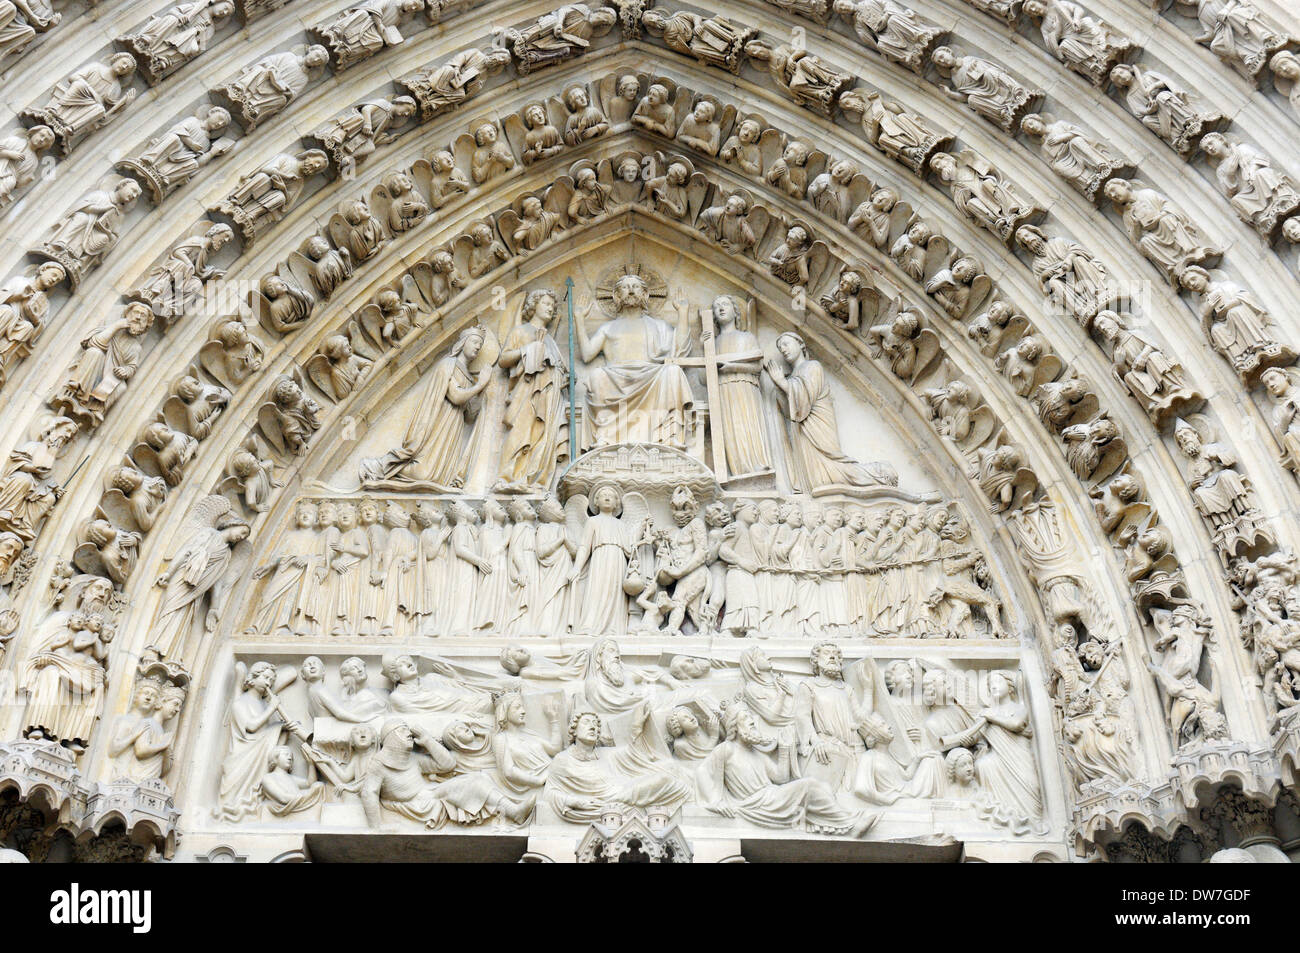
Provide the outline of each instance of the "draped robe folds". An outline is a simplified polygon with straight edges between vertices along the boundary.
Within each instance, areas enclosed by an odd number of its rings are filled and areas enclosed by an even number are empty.
[[[475,596],[474,629],[481,630],[505,632],[505,625],[511,613],[511,601],[512,585],[510,581],[508,549],[509,541],[507,526],[488,519],[479,532],[479,554],[491,568],[491,572],[478,578],[478,591]]]
[[[126,381],[118,376],[119,370],[131,374],[139,363],[142,349],[142,336],[128,334],[120,323],[106,326],[91,333],[83,343],[83,352],[65,388],[69,395],[88,410],[102,414],[118,389],[125,387]]]
[[[1203,450],[1203,455],[1192,463],[1191,483],[1193,495],[1199,510],[1216,526],[1233,521],[1248,492],[1242,479],[1233,467],[1236,459],[1222,451],[1222,445],[1211,445]]]
[[[1243,142],[1231,145],[1228,155],[1222,158],[1216,170],[1216,178],[1229,193],[1229,203],[1242,217],[1253,223],[1276,206],[1284,208],[1294,205],[1300,199],[1292,182],[1275,169],[1267,156]]]
[[[361,468],[362,484],[389,481],[408,483],[427,483],[449,488],[465,479],[470,457],[462,451],[475,426],[467,418],[467,406],[453,403],[449,396],[450,387],[469,389],[475,382],[460,355],[449,355],[438,362],[409,423],[401,445],[380,457],[362,460]]]
[[[800,775],[797,757],[797,727],[795,723],[795,696],[777,683],[776,678],[771,672],[760,673],[746,651],[739,660],[742,679],[741,699],[754,715],[758,724],[774,731],[777,741],[776,755],[778,766],[792,778]]]
[[[258,791],[260,783],[267,770],[269,756],[278,743],[282,723],[276,720],[262,721],[268,702],[252,689],[246,689],[232,702],[228,716],[229,736],[228,752],[222,764],[217,815],[222,820],[237,821],[258,811],[260,804]]]
[[[356,632],[361,621],[359,600],[360,592],[358,581],[361,577],[360,567],[368,550],[368,545],[365,531],[358,527],[354,527],[341,535],[335,544],[331,570],[333,574],[330,581],[333,608],[330,617],[333,625],[342,627],[352,633]]]
[[[427,673],[409,681],[396,685],[389,696],[389,706],[395,713],[413,716],[407,720],[424,728],[436,737],[440,737],[447,726],[453,722],[463,721],[475,727],[489,729],[493,711],[492,695],[487,691],[476,689],[457,680],[437,673]]]
[[[307,551],[312,553],[309,567],[305,574],[299,597],[299,610],[301,617],[323,627],[327,635],[334,623],[333,587],[335,579],[333,571],[328,568],[332,551],[343,535],[335,525],[322,528],[312,546]],[[317,570],[323,570],[323,578],[317,579]]]
[[[422,530],[419,537],[419,550],[414,577],[414,591],[415,605],[407,607],[409,611],[418,617],[420,631],[416,634],[426,634],[430,631],[437,631],[446,620],[444,592],[448,569],[450,528],[442,524],[436,524]]]
[[[546,742],[539,734],[525,728],[512,726],[497,733],[493,741],[493,749],[497,766],[497,774],[504,789],[513,795],[523,796],[532,794],[545,783],[532,784],[521,780],[521,776],[544,777],[550,769],[552,758],[546,751]]]
[[[163,657],[174,658],[184,648],[187,637],[192,633],[203,599],[223,577],[233,558],[232,549],[221,530],[205,528],[173,558],[156,628],[151,641]]]
[[[418,544],[418,537],[407,527],[393,527],[388,530],[386,583],[382,589],[382,606],[379,620],[381,629],[407,633],[412,626],[418,602],[418,577],[416,568]]]
[[[167,756],[165,745],[171,741],[174,733],[167,731],[154,716],[147,717],[132,713],[129,723],[119,719],[117,739],[131,739],[130,744],[113,760],[115,777],[125,777],[138,782],[161,778]],[[141,755],[141,750],[149,750],[153,753]]]
[[[612,639],[603,638],[595,641],[586,652],[583,671],[583,691],[586,702],[595,711],[604,714],[610,714],[632,710],[643,700],[645,693],[637,688],[638,683],[636,675],[626,668],[622,670],[623,683],[616,684],[601,666],[601,658]]]
[[[617,326],[622,333],[639,333],[644,345],[645,360],[611,364],[591,369],[586,376],[586,413],[583,420],[583,447],[588,448],[624,442],[658,443],[684,449],[686,440],[686,412],[693,404],[693,396],[685,372],[680,365],[666,363],[670,358],[687,356],[690,349],[690,338],[677,342],[674,328],[666,322],[647,314],[636,317],[617,317],[606,328]]]
[[[564,389],[568,379],[567,367],[556,342],[546,329],[526,323],[513,329],[507,337],[503,351],[521,351],[519,359],[510,369],[510,394],[505,414],[509,427],[501,451],[501,477],[509,482],[549,488],[559,460],[567,457],[567,407],[564,400]]]
[[[628,615],[627,597],[623,589],[631,547],[627,530],[616,516],[605,514],[590,516],[585,526],[582,545],[588,548],[590,553],[585,569],[585,583],[582,588],[582,601],[575,608],[574,628],[576,632],[600,635],[621,636],[626,634]]]
[[[98,190],[87,194],[78,205],[57,224],[45,242],[47,246],[64,251],[70,257],[86,260],[92,259],[111,248],[117,240],[117,230],[123,221],[124,213],[115,203],[114,194],[108,191]]]
[[[713,804],[723,804],[740,817],[759,826],[778,828],[802,827],[809,831],[840,835],[849,834],[862,815],[842,806],[825,783],[813,778],[800,778],[783,769],[769,754],[755,750],[737,741],[727,741],[713,750],[698,770],[701,795]]]
[[[734,476],[770,470],[772,465],[763,425],[764,419],[758,361],[726,364],[728,354],[746,354],[759,352],[758,340],[751,332],[727,331],[717,335],[717,355],[723,362],[719,369],[720,416],[724,431],[724,449],[728,472]]]
[[[431,783],[428,779],[436,774],[438,767],[431,757],[417,752],[380,752],[371,763],[370,771],[374,772],[381,767],[385,769],[378,793],[381,806],[410,819],[423,822],[429,829],[440,827],[449,822],[464,825],[482,823],[496,814],[487,804],[494,792],[492,780],[483,773],[460,775],[445,781]]]
[[[55,501],[52,484],[42,479],[39,474],[48,473],[56,459],[54,451],[44,442],[30,441],[12,451],[4,479],[0,483],[0,518],[6,529],[14,532],[28,542],[35,538],[38,525]]]
[[[1176,268],[1185,261],[1207,254],[1211,250],[1201,244],[1198,237],[1191,230],[1190,224],[1157,193],[1149,189],[1136,189],[1129,207],[1123,214],[1124,222],[1138,235],[1136,242],[1145,255],[1164,270],[1169,271]]]
[[[802,728],[807,734],[802,740],[805,745],[829,744],[832,749],[829,764],[821,764],[814,758],[808,758],[803,773],[824,780],[834,792],[845,788],[855,776],[866,746],[858,730],[861,720],[842,680],[829,680],[818,676],[801,683],[798,690],[804,697],[802,705],[806,710],[807,723]]]
[[[636,807],[662,807],[671,811],[692,796],[692,791],[688,785],[664,772],[650,772],[634,779],[612,778],[607,764],[596,751],[590,756],[583,756],[581,746],[573,745],[554,757],[545,789],[546,795],[553,809],[564,819],[575,822],[592,822],[600,819],[607,804],[620,804]]]
[[[982,733],[990,749],[976,759],[978,777],[995,816],[1014,827],[1021,827],[1040,817],[1043,809],[1031,738],[987,721]],[[990,710],[1000,717],[1027,723],[1027,713],[1018,703],[1008,702]]]
[[[106,681],[106,674],[102,663],[94,654],[94,641],[80,647],[75,640],[87,641],[90,634],[73,632],[67,628],[68,617],[61,617],[55,634],[45,642],[29,663],[29,700],[24,720],[27,726],[41,727],[56,739],[88,742],[100,708]],[[42,667],[35,668],[37,661]]]
[[[537,556],[537,525],[530,522],[520,522],[511,526],[507,561],[512,573],[523,578],[522,586],[511,581],[508,600],[502,620],[502,629],[513,635],[531,635],[540,631],[537,622],[539,604],[542,596],[540,587],[541,569]]]
[[[378,572],[384,565],[387,548],[387,529],[377,523],[363,528],[365,540],[366,553],[361,562],[357,573],[358,597],[358,622],[369,620],[382,621],[385,586],[372,583],[372,573]],[[389,625],[394,620],[388,619]]]
[[[473,563],[459,555],[457,551],[478,554],[478,541],[474,526],[467,522],[462,522],[451,528],[450,549],[447,555],[447,574],[441,585],[443,599],[442,629],[446,634],[455,635],[468,634],[473,627],[477,591],[480,585],[481,573]]]
[[[724,630],[743,631],[757,629],[764,622],[759,602],[760,598],[754,572],[733,562],[727,567],[725,579],[725,612],[721,626]],[[756,565],[758,561],[752,541],[751,528],[737,521],[734,537],[722,545],[722,554],[725,561],[729,554],[741,561]]]
[[[533,610],[531,622],[536,630],[545,635],[563,635],[568,630],[570,607],[568,575],[572,567],[572,557],[567,549],[565,524],[561,523],[540,523],[536,532],[536,552],[540,575],[536,590],[538,602]]]
[[[971,719],[960,709],[950,704],[940,707],[931,707],[920,722],[921,740],[918,744],[918,758],[915,770],[904,791],[905,796],[923,798],[944,797],[948,789],[947,768],[944,760],[943,739],[971,727]],[[903,706],[895,705],[896,710]]]
[[[1008,75],[989,62],[972,57],[965,57],[952,72],[953,87],[967,97],[970,106],[976,111],[996,121],[1002,121],[1007,114],[1008,106],[1016,102],[1019,96],[1019,90]]]
[[[287,816],[320,804],[324,800],[325,786],[323,782],[304,783],[287,771],[272,771],[262,778],[258,786],[258,791],[265,800],[267,808],[272,815],[279,817]]]
[[[837,422],[827,378],[820,362],[805,358],[797,363],[788,377],[788,390],[786,397],[788,428],[791,444],[791,481],[800,491],[809,492],[831,485],[863,486],[896,483],[896,477],[891,481],[884,472],[873,473],[840,451]]]
[[[135,160],[140,164],[151,166],[153,172],[168,184],[186,181],[199,170],[203,157],[212,146],[211,137],[202,120],[196,117],[187,117],[172,127],[163,135],[151,141]]]
[[[1210,315],[1203,323],[1214,346],[1229,357],[1238,366],[1248,360],[1254,350],[1273,344],[1273,337],[1268,314],[1245,289],[1233,282],[1220,281],[1205,292],[1203,304],[1211,310]]]
[[[255,622],[256,630],[263,634],[271,634],[282,628],[294,629],[302,603],[302,593],[318,563],[318,558],[312,555],[317,545],[317,532],[312,529],[296,529],[287,534],[277,559],[276,568],[261,595],[261,602]]]

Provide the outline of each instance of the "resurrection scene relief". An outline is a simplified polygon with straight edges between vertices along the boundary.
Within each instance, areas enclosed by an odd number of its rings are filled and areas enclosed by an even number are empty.
[[[521,9],[509,0],[369,0],[315,13],[300,0],[171,3],[149,14],[76,0],[0,2],[0,70],[12,100],[0,137],[0,860],[706,862],[734,861],[1278,861],[1300,856],[1300,330],[1294,310],[1300,240],[1300,41],[1269,0],[1134,5],[1066,0],[718,0],[690,10],[638,0]]]

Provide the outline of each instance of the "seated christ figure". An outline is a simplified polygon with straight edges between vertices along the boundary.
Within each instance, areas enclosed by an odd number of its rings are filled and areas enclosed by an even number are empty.
[[[583,449],[625,442],[655,443],[685,449],[687,410],[694,402],[684,369],[671,360],[688,355],[691,345],[688,323],[689,305],[680,294],[672,301],[678,317],[675,326],[649,313],[649,292],[645,281],[637,275],[620,276],[611,293],[615,316],[589,335],[585,326],[590,310],[590,301],[585,299],[579,305],[575,329],[583,361],[589,364],[603,354],[606,363],[585,372],[586,394],[582,431]]]

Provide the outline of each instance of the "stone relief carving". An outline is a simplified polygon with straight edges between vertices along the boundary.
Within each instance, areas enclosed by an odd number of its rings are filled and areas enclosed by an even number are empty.
[[[184,534],[170,561],[169,569],[159,576],[155,584],[163,590],[156,618],[150,633],[150,644],[162,658],[173,661],[192,660],[205,633],[213,633],[221,617],[224,600],[235,580],[232,567],[237,568],[233,550],[249,536],[250,525],[235,513],[233,505],[226,497],[213,495],[200,500],[187,514]]]
[[[602,484],[588,497],[578,493],[563,507],[552,497],[535,506],[523,498],[474,505],[418,503],[412,512],[396,501],[300,503],[294,527],[274,557],[254,574],[269,580],[247,631],[261,635],[293,634],[364,638],[382,618],[394,631],[436,635],[638,632],[814,635],[822,631],[958,638],[1003,636],[1000,600],[991,592],[987,566],[961,519],[943,504],[870,508],[834,500],[815,504],[773,498],[727,501],[705,507],[682,485],[671,494],[672,530],[655,523],[641,494]],[[459,606],[441,606],[437,592],[462,593]],[[413,514],[418,531],[405,529]],[[372,575],[363,565],[383,567]]]
[[[1173,418],[1200,406],[1205,399],[1189,385],[1182,366],[1170,359],[1163,349],[1140,330],[1126,327],[1118,314],[1107,309],[1097,314],[1093,327],[1096,334],[1109,350],[1113,374],[1144,408],[1152,422],[1162,429]]]
[[[238,77],[216,88],[214,92],[229,103],[231,112],[236,115],[246,132],[252,132],[257,125],[282,111],[303,93],[314,78],[313,73],[329,63],[329,54],[324,46],[314,45],[296,50],[272,54],[242,69]]]
[[[62,13],[54,11],[53,5],[42,0],[9,0],[0,6],[0,64],[12,57],[18,57],[42,34],[62,22]]]
[[[1021,9],[1025,15],[1041,22],[1039,28],[1044,44],[1050,53],[1072,70],[1087,78],[1095,87],[1104,87],[1109,83],[1111,70],[1133,50],[1133,43],[1104,21],[1089,15],[1083,7],[1069,0],[1026,0]]]
[[[955,156],[941,151],[930,158],[929,167],[949,189],[954,203],[961,212],[980,226],[992,232],[1008,243],[1019,227],[1028,220],[1042,213],[1042,208],[1023,194],[1001,173],[982,158],[969,151],[964,151]]]
[[[1070,182],[1071,186],[1092,201],[1097,201],[1104,185],[1112,178],[1133,172],[1133,165],[1106,143],[1089,135],[1082,127],[1065,120],[1057,119],[1049,114],[1032,113],[1021,119],[1021,129],[1030,137],[1040,141],[1040,151],[1055,173]]]
[[[544,68],[557,65],[585,51],[593,38],[605,35],[618,19],[618,12],[610,7],[600,6],[593,9],[585,4],[578,3],[561,6],[556,11],[541,16],[531,25],[523,29],[509,28],[501,33],[497,42],[508,49],[513,56],[517,71],[523,76]]]
[[[367,100],[341,116],[317,128],[312,134],[339,168],[345,168],[360,162],[372,155],[376,149],[397,140],[397,133],[393,130],[403,125],[416,114],[416,102],[411,96],[393,96]]]
[[[1213,347],[1229,361],[1244,383],[1250,386],[1257,382],[1261,373],[1269,367],[1286,367],[1295,363],[1297,351],[1281,340],[1282,333],[1272,318],[1250,291],[1230,279],[1214,276],[1199,266],[1188,266],[1179,277],[1180,286],[1199,297],[1199,310],[1202,328]]]
[[[1260,233],[1266,240],[1274,237],[1284,220],[1300,207],[1300,193],[1290,177],[1274,168],[1272,160],[1254,146],[1216,132],[1203,136],[1199,147],[1214,168],[1216,181],[1239,218]]]
[[[950,135],[934,129],[926,118],[906,110],[904,106],[864,87],[846,90],[840,97],[840,108],[852,115],[859,115],[865,137],[874,147],[917,173],[921,173],[927,166],[933,154],[947,147],[953,139]]]
[[[235,140],[219,135],[229,128],[230,113],[220,106],[205,106],[196,115],[176,122],[162,135],[151,139],[138,154],[119,161],[116,168],[138,179],[149,192],[151,200],[156,204],[197,175],[202,168],[213,160],[229,153],[235,148]]]
[[[134,206],[141,193],[140,186],[132,179],[112,177],[100,188],[87,192],[51,228],[42,244],[34,250],[34,254],[58,264],[64,269],[70,288],[74,291],[90,271],[99,266],[105,256],[116,246],[125,216]]]
[[[411,95],[420,106],[421,120],[427,121],[458,106],[479,93],[487,79],[500,73],[511,61],[510,53],[503,49],[482,50],[477,48],[469,48],[454,55],[443,64],[400,79],[397,85]]]
[[[1146,257],[1164,273],[1167,280],[1176,285],[1180,275],[1188,266],[1210,264],[1222,254],[1184,212],[1157,191],[1127,179],[1114,178],[1105,185],[1104,192],[1120,212],[1130,239]]]
[[[28,659],[24,680],[29,698],[23,716],[25,738],[56,741],[78,756],[86,747],[101,710],[106,680],[104,663],[115,632],[115,610],[112,604],[113,586],[109,580],[98,576],[74,575],[56,602],[55,610],[41,625],[35,636],[35,648]]]
[[[1127,107],[1144,125],[1182,155],[1187,157],[1195,149],[1202,135],[1218,128],[1225,120],[1219,113],[1202,110],[1181,85],[1157,70],[1149,70],[1133,64],[1121,63],[1112,68],[1109,79],[1121,92]]]
[[[1300,472],[1300,381],[1296,380],[1294,372],[1275,368],[1264,371],[1261,377],[1270,405],[1269,422],[1273,433],[1281,449],[1281,459],[1284,466],[1294,472]]]
[[[744,52],[746,44],[758,35],[756,30],[735,23],[723,17],[706,17],[686,11],[669,12],[657,9],[648,9],[641,14],[641,23],[651,35],[660,36],[668,47],[681,54],[691,56],[701,63],[714,66],[738,75],[745,61]]]
[[[146,652],[137,667],[129,711],[114,718],[109,745],[113,776],[139,782],[160,780],[168,773],[179,720],[187,696],[189,675],[182,667],[162,661],[155,654]]]
[[[238,186],[212,211],[230,218],[239,229],[245,242],[252,242],[284,217],[298,201],[308,180],[328,167],[328,157],[321,150],[307,150],[296,154],[280,153],[255,171],[241,176]]]
[[[107,62],[93,62],[56,83],[46,105],[24,111],[22,117],[33,125],[43,125],[52,130],[59,153],[66,155],[95,131],[109,124],[134,101],[137,91],[129,87],[136,70],[136,60],[128,53],[117,53]]]
[[[1196,16],[1200,26],[1200,33],[1194,38],[1243,76],[1256,82],[1270,56],[1291,41],[1286,31],[1267,16],[1254,4],[1237,0],[1195,0]]]
[[[134,55],[143,76],[153,86],[205,51],[219,26],[235,12],[234,4],[228,0],[196,0],[177,4],[153,15],[135,31],[116,38],[118,43]]]
[[[147,304],[160,321],[164,331],[188,313],[192,313],[200,303],[207,282],[223,277],[225,270],[209,264],[209,259],[218,253],[235,236],[228,225],[210,223],[204,232],[182,240],[171,248],[165,261],[155,266],[145,277],[144,282],[129,292],[127,297]]]
[[[975,112],[1007,131],[1015,129],[1025,114],[1034,111],[1044,96],[1042,91],[1026,85],[1001,66],[983,58],[957,53],[949,46],[939,46],[931,54],[930,59],[950,84],[943,87],[943,91],[952,99],[965,103]]]
[[[762,40],[751,40],[745,45],[746,54],[752,61],[767,69],[775,85],[801,106],[832,117],[839,94],[853,85],[853,77],[836,69],[811,52],[784,44],[774,46]]]
[[[0,211],[4,211],[15,201],[19,194],[36,181],[42,159],[41,155],[55,144],[55,136],[50,127],[38,125],[9,135],[0,140]]]
[[[886,58],[903,66],[918,74],[922,73],[935,43],[946,31],[916,14],[913,10],[891,0],[835,0],[833,10],[849,21],[863,44],[876,51]]]
[[[153,325],[154,311],[143,302],[136,301],[127,305],[119,317],[93,330],[81,343],[82,355],[69,371],[61,388],[49,399],[52,407],[91,428],[100,426],[107,412],[121,396],[138,367],[143,351],[143,337]]]
[[[1237,471],[1235,454],[1227,445],[1220,442],[1208,421],[1201,415],[1194,415],[1188,419],[1180,419],[1175,431],[1177,447],[1188,462],[1189,482],[1198,511],[1211,524],[1215,542],[1225,559],[1263,543],[1273,542],[1268,532],[1261,524],[1262,518],[1254,501],[1250,482]]]
[[[344,70],[388,47],[400,45],[404,38],[399,28],[404,20],[424,8],[424,0],[371,0],[347,9],[332,18],[313,27],[313,32],[326,43],[332,53],[335,69]]]
[[[10,371],[27,357],[46,326],[50,314],[49,293],[67,278],[63,267],[55,262],[48,262],[37,267],[34,274],[10,279],[0,289],[0,389],[4,384]]]
[[[326,247],[328,247],[327,245]]]
[[[388,690],[365,688],[367,663],[357,656],[330,665],[310,656],[298,666],[238,660],[216,816],[223,824],[304,813],[346,825],[399,830],[409,825],[435,829],[475,826],[517,827],[531,819],[552,824],[612,823],[610,804],[737,825],[863,838],[881,818],[880,805],[934,802],[953,816],[1022,836],[1041,828],[1043,806],[1027,711],[1013,671],[946,671],[919,660],[846,659],[836,643],[818,642],[809,658],[771,658],[759,648],[744,650],[736,660],[679,656],[639,670],[626,666],[616,642],[606,639],[567,655],[540,660],[523,648],[504,648],[500,663],[511,676],[490,673],[488,659],[386,653],[381,661]],[[138,708],[154,706],[149,683],[138,683]]]

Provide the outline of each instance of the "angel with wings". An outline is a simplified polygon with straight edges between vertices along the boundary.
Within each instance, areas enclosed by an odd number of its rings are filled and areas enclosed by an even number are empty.
[[[629,613],[628,595],[642,591],[642,581],[629,575],[629,559],[633,552],[633,542],[641,538],[641,526],[649,515],[644,498],[637,493],[622,494],[616,484],[602,483],[595,487],[590,498],[589,515],[584,524],[568,581],[572,587],[585,575],[580,597],[574,599],[573,630],[578,633],[617,637],[627,634]]]
[[[164,658],[177,659],[192,647],[193,631],[206,598],[209,606],[202,623],[205,632],[213,632],[220,620],[223,600],[230,591],[235,575],[229,572],[233,562],[235,546],[249,537],[250,527],[234,510],[234,505],[225,496],[211,495],[197,502],[186,520],[185,540],[172,558],[168,570],[158,577],[156,584],[165,590],[150,641]]]

